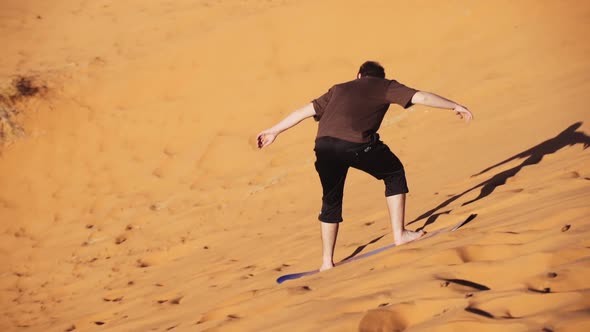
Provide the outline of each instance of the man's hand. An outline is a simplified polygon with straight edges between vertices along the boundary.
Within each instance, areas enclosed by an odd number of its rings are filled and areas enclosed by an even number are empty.
[[[466,122],[468,122],[473,119],[473,115],[472,114],[466,107],[460,105],[456,105],[453,110],[457,113],[456,114],[462,119],[465,119]]]
[[[278,133],[269,129],[263,131],[257,135],[257,144],[259,149],[261,149],[273,143],[276,138],[278,135]]]

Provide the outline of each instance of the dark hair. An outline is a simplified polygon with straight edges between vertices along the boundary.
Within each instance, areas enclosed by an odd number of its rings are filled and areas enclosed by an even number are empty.
[[[370,76],[374,77],[385,78],[385,73],[384,69],[378,62],[372,61],[367,61],[361,65],[359,69],[359,73],[361,77]]]

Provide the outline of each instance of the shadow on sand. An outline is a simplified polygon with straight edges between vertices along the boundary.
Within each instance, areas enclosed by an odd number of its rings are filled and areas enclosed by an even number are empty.
[[[448,214],[453,210],[448,210],[441,212],[437,212],[440,210],[469,193],[481,187],[479,195],[475,198],[461,204],[464,206],[470,204],[486,197],[493,193],[496,188],[505,184],[509,178],[513,177],[523,169],[524,167],[537,164],[541,162],[544,156],[554,153],[565,147],[582,144],[584,149],[590,147],[590,136],[580,131],[576,131],[582,124],[582,122],[578,122],[570,126],[553,138],[547,140],[525,151],[487,168],[476,174],[471,177],[479,176],[514,160],[520,159],[524,159],[519,165],[499,173],[469,189],[461,193],[451,197],[437,206],[424,213],[408,224],[414,223],[424,218],[428,218],[424,226],[431,224],[442,214]]]

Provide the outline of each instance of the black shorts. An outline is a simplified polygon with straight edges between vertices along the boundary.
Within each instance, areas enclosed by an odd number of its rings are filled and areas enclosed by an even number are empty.
[[[323,190],[322,207],[319,217],[319,221],[330,223],[338,223],[342,221],[342,205],[344,185],[349,166],[361,170],[385,182],[385,197],[409,192],[402,163],[391,151],[387,145],[380,141],[377,134],[374,139],[371,143],[355,143],[331,137],[321,137],[316,139],[315,148],[316,159],[315,167],[319,175]]]

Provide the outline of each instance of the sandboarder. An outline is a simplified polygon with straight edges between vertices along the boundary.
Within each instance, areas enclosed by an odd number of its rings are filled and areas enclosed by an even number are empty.
[[[307,118],[312,117],[319,122],[314,151],[316,155],[315,167],[320,179],[323,191],[321,211],[319,215],[323,252],[322,264],[319,270],[323,271],[334,267],[333,257],[339,224],[342,220],[342,205],[344,184],[349,167],[356,168],[384,181],[386,198],[395,245],[399,245],[413,241],[425,234],[404,229],[405,197],[408,190],[404,168],[400,161],[380,139],[377,131],[390,104],[394,103],[406,108],[416,104],[439,108],[454,110],[457,115],[468,122],[474,117],[466,107],[435,94],[410,88],[394,80],[385,79],[385,70],[378,62],[368,61],[361,65],[355,80],[335,85],[328,92],[292,113],[272,127],[259,133],[257,137],[258,147],[263,148],[273,143],[278,135]]]

